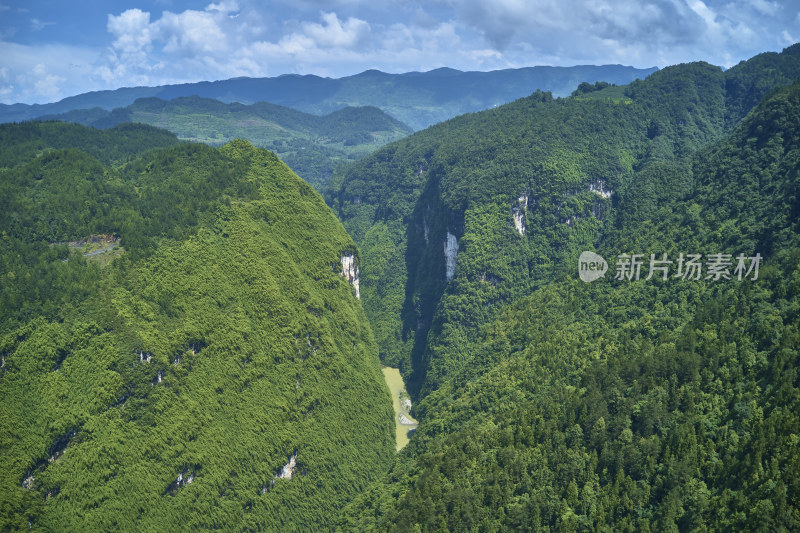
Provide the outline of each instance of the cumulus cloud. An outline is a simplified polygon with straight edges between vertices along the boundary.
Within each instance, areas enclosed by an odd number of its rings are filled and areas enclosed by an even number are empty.
[[[229,21],[229,14],[238,10],[238,3],[229,1],[209,4],[205,11],[187,10],[180,13],[164,11],[159,19],[151,21],[151,14],[138,9],[129,9],[118,15],[108,14],[107,30],[115,37],[109,49],[108,63],[97,67],[97,73],[107,84],[126,83],[139,85],[161,83],[162,76],[152,77],[163,72],[169,64],[176,80],[180,80],[192,70],[196,71],[195,78],[223,74],[227,69],[224,57],[230,50],[228,44],[230,34],[236,34],[225,26]]]
[[[225,52],[227,48],[227,36],[218,23],[217,15],[207,12],[188,10],[178,14],[165,12],[160,20],[154,24],[158,37],[165,42],[164,51],[169,53],[176,52],[193,55],[198,54],[206,54],[212,52]]]
[[[452,8],[458,20],[482,36],[491,47],[507,55],[514,55],[514,50],[526,49],[553,58],[560,64],[572,61],[606,62],[613,60],[645,66],[652,64],[664,65],[682,61],[699,60],[721,63],[725,66],[758,52],[777,48],[786,42],[780,31],[774,31],[794,16],[795,10],[778,2],[766,0],[580,0],[499,0],[490,4],[477,0],[443,0]]]
[[[25,102],[49,102],[86,91],[86,83],[89,79],[99,55],[91,49],[80,47],[57,45],[30,46],[7,42],[0,42],[0,52],[3,58],[3,65],[0,69],[0,102],[6,103]]]
[[[119,52],[126,54],[135,54],[149,50],[152,42],[152,36],[150,20],[150,13],[142,11],[138,9],[130,9],[117,16],[109,15],[108,18],[107,29],[115,38],[112,47]]]
[[[276,42],[259,41],[245,48],[243,53],[257,63],[271,65],[271,71],[305,73],[334,76],[341,75],[342,70],[354,73],[371,68],[394,72],[401,72],[451,66],[461,68],[469,64],[476,65],[498,56],[494,51],[468,59],[453,51],[464,50],[470,48],[460,38],[453,24],[443,23],[430,27],[423,27],[398,23],[382,26],[376,31],[364,21],[352,18],[342,21],[335,13],[322,13],[320,23],[303,23],[299,31],[292,32]]]
[[[568,0],[501,0],[497,2],[487,3],[476,0],[449,0],[450,4],[460,20],[477,30],[497,49],[502,51],[516,41],[536,43],[543,37],[551,38],[555,35],[562,35],[553,44],[566,42],[570,37],[579,41],[594,40],[598,41],[609,40],[636,41],[639,45],[689,42],[701,34],[704,28],[704,20],[684,2],[671,0],[619,1],[597,0],[590,1]]]
[[[316,45],[324,47],[363,48],[369,44],[370,26],[366,21],[350,17],[343,24],[335,13],[322,13],[323,24],[315,23],[304,23],[304,34],[313,40]]]

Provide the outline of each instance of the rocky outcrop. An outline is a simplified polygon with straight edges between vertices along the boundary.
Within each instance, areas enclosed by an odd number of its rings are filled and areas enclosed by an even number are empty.
[[[612,196],[614,191],[606,186],[605,181],[601,179],[597,179],[589,184],[589,190],[599,195],[604,198],[608,199]]]
[[[524,194],[519,197],[516,205],[512,205],[512,213],[515,229],[523,236],[526,232],[525,218],[528,205],[528,194]]]
[[[458,249],[458,241],[455,235],[454,235],[448,231],[446,237],[444,244],[444,250],[446,269],[446,280],[451,281],[454,276]]]
[[[341,256],[342,274],[355,289],[356,297],[360,299],[360,292],[359,269],[354,254],[346,254]]]
[[[295,452],[289,459],[286,465],[283,466],[281,470],[276,477],[276,479],[291,479],[294,473],[296,466],[297,453]]]
[[[415,425],[415,422],[410,419],[404,414],[399,414],[398,419],[399,423],[403,425]]]
[[[166,490],[165,493],[169,494],[174,496],[179,489],[192,483],[194,479],[195,475],[188,467],[178,474],[177,478],[172,482]]]

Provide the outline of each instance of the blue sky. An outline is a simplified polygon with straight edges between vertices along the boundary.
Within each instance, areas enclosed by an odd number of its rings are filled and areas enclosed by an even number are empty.
[[[375,68],[388,72],[422,71],[445,66],[466,70],[488,70],[538,65],[619,64],[648,67],[700,60],[727,67],[763,51],[778,51],[800,39],[800,0],[483,0],[438,0],[423,3],[410,0],[305,0],[262,2],[251,0],[186,1],[182,0],[84,0],[76,3],[56,0],[0,0],[0,103],[45,103],[88,91],[140,85],[155,85],[246,76],[257,77],[294,73],[339,77]]]

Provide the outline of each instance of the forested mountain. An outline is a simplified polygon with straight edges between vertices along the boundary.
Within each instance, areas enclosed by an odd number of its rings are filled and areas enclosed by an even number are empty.
[[[549,67],[542,66],[484,72],[466,72],[445,68],[424,72],[392,74],[371,70],[352,76],[336,79],[307,75],[284,75],[272,78],[237,78],[226,80],[154,87],[141,87],[92,92],[67,98],[52,104],[32,105],[20,104],[0,105],[0,122],[22,121],[79,109],[101,108],[107,110],[128,106],[140,98],[156,97],[166,100],[190,96],[196,96],[246,104],[268,102],[323,116],[346,107],[375,106],[416,130],[463,113],[481,110],[506,103],[529,94],[537,89],[551,91],[557,95],[567,95],[582,82],[604,81],[617,84],[625,84],[653,73],[657,68],[639,69],[617,65],[599,66]]]
[[[186,86],[223,100],[281,90],[328,117],[317,117],[271,104],[228,104],[199,97],[173,99],[186,87],[163,88],[125,108],[136,89],[104,94],[116,110],[71,111],[67,117],[96,127],[48,121],[0,126],[0,529],[57,531],[792,531],[800,527],[800,48],[800,43],[781,52],[761,54],[726,71],[704,62],[671,66],[624,86],[600,82],[603,76],[571,78],[563,99],[541,90],[494,109],[458,116],[394,142],[336,171],[324,200],[272,153],[242,140],[224,141],[242,131],[275,143],[285,131],[308,142],[359,146],[366,132],[401,132],[403,126],[376,108],[340,109],[348,103],[388,108],[404,96],[422,124],[465,110],[490,107],[497,93],[470,84],[491,79],[446,69],[395,76],[372,71],[344,80],[291,76],[267,80],[233,80]],[[402,368],[419,425],[409,444],[396,454],[392,407],[379,362]],[[169,126],[175,134],[129,120]]]
[[[346,107],[324,116],[313,115],[282,106],[261,102],[252,105],[226,104],[214,99],[195,97],[182,97],[167,101],[156,98],[143,98],[126,107],[108,111],[98,108],[71,111],[63,114],[42,116],[39,120],[56,120],[74,122],[103,129],[127,122],[144,123],[169,130],[182,139],[220,145],[238,138],[247,140],[256,146],[270,148],[299,175],[320,191],[326,185],[337,165],[363,157],[386,143],[399,139],[411,133],[412,129],[373,107]]]
[[[779,88],[800,76],[800,44],[776,54],[763,54],[726,71],[704,63],[671,66],[626,87],[606,87],[558,100],[543,91],[494,110],[458,117],[389,145],[335,177],[329,199],[363,252],[362,296],[385,362],[400,365],[415,394],[419,429],[386,478],[350,506],[341,527],[348,530],[454,531],[549,530],[567,531],[790,530],[800,528],[800,380],[800,236],[800,84]],[[609,272],[591,285],[577,279],[580,252],[592,250],[608,260]],[[699,280],[680,275],[691,255],[699,253],[706,269]],[[619,275],[620,264],[642,257],[641,277]],[[670,260],[667,280],[658,271],[646,280],[652,261]],[[751,266],[760,259],[760,273],[743,276],[738,263]],[[715,257],[729,264],[718,277],[710,264]]]
[[[341,507],[385,471],[395,452],[391,401],[378,364],[377,347],[344,266],[360,261],[355,245],[320,196],[271,153],[240,140],[218,147],[178,142],[174,135],[144,125],[122,125],[103,131],[61,123],[28,123],[0,126],[3,152],[0,174],[0,408],[0,522],[2,530],[69,531],[328,530]]]

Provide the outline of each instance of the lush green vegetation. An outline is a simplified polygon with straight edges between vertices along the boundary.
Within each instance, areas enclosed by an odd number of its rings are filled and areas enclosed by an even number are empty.
[[[322,198],[270,153],[239,140],[217,149],[198,144],[177,144],[176,138],[145,126],[122,126],[103,132],[75,125],[46,123],[2,126],[8,153],[29,151],[0,172],[0,269],[3,281],[0,285],[0,421],[0,529],[55,531],[194,531],[201,529],[284,531],[329,529],[339,509],[385,470],[395,452],[391,399],[380,371],[375,343],[355,293],[341,274],[340,256],[359,252]],[[104,267],[63,243],[110,233],[121,237],[118,256]],[[294,474],[290,479],[278,477],[284,469]],[[152,150],[160,142],[174,146]],[[96,157],[83,149],[91,144]]]
[[[668,67],[628,86],[587,82],[566,99],[541,91],[502,107],[455,118],[386,146],[335,173],[327,198],[341,224],[313,190],[270,153],[239,140],[217,147],[188,143],[144,125],[117,126],[105,131],[49,122],[0,127],[4,168],[0,169],[0,421],[0,523],[8,529],[82,530],[605,531],[800,530],[800,80],[800,44],[778,54],[763,54],[726,71],[703,62]],[[390,400],[377,359],[403,370],[419,425],[409,445],[395,456]],[[265,105],[275,122],[345,143],[353,123],[382,124],[377,112],[343,110],[327,128],[307,116]],[[730,254],[732,279],[676,278],[680,254]],[[207,114],[241,112],[246,106],[191,99],[168,102],[139,100],[139,112],[161,117],[170,106],[208,105]],[[113,260],[85,258],[74,242],[99,234],[120,237]],[[611,271],[591,285],[578,280],[576,266],[584,249],[606,257]],[[616,279],[617,259],[626,254],[644,254],[641,280]],[[363,311],[341,270],[345,253],[360,264]],[[733,273],[737,255],[762,258],[757,279]],[[670,278],[647,278],[651,255],[672,259]],[[132,119],[121,109],[108,115],[86,112],[87,121]],[[211,122],[186,120],[186,132],[212,132]],[[301,152],[302,137],[272,141]],[[449,84],[452,70],[435,74]]]
[[[82,151],[105,164],[119,165],[150,149],[161,148],[179,144],[175,135],[163,130],[140,124],[121,124],[112,128],[105,132],[101,132],[74,125],[31,123],[23,123],[16,125],[6,124],[0,125],[0,169],[15,167],[23,163],[27,163],[43,153],[50,150],[71,148]]]
[[[800,212],[800,85],[774,90],[793,77],[800,63],[797,44],[781,54],[765,54],[726,72],[704,63],[673,66],[622,89],[606,86],[562,100],[541,92],[495,110],[457,118],[390,145],[337,175],[329,198],[364,254],[362,295],[385,361],[400,365],[416,398],[417,433],[387,476],[348,508],[342,527],[349,530],[454,531],[550,530],[554,531],[791,530],[800,527],[799,383],[795,369],[800,361],[800,229],[797,225]],[[676,261],[680,253],[761,255],[764,259],[758,281],[614,280],[615,257],[625,253],[663,254]],[[593,249],[608,259],[612,272],[589,286],[576,278],[579,253]],[[454,278],[446,280],[444,249],[447,232],[459,238]],[[755,102],[741,94],[767,94],[767,98],[741,123]],[[522,215],[525,231],[516,230],[514,217]]]
[[[252,105],[228,104],[207,98],[187,97],[166,101],[152,97],[139,99],[129,106],[108,111],[98,108],[75,110],[59,115],[42,116],[40,120],[63,120],[103,129],[129,122],[147,124],[168,130],[184,140],[201,142],[217,146],[238,138],[246,139],[256,146],[270,148],[297,173],[319,190],[325,187],[336,166],[361,158],[384,144],[401,138],[411,133],[410,128],[374,107],[344,108],[321,117],[277,105],[261,102]]]

